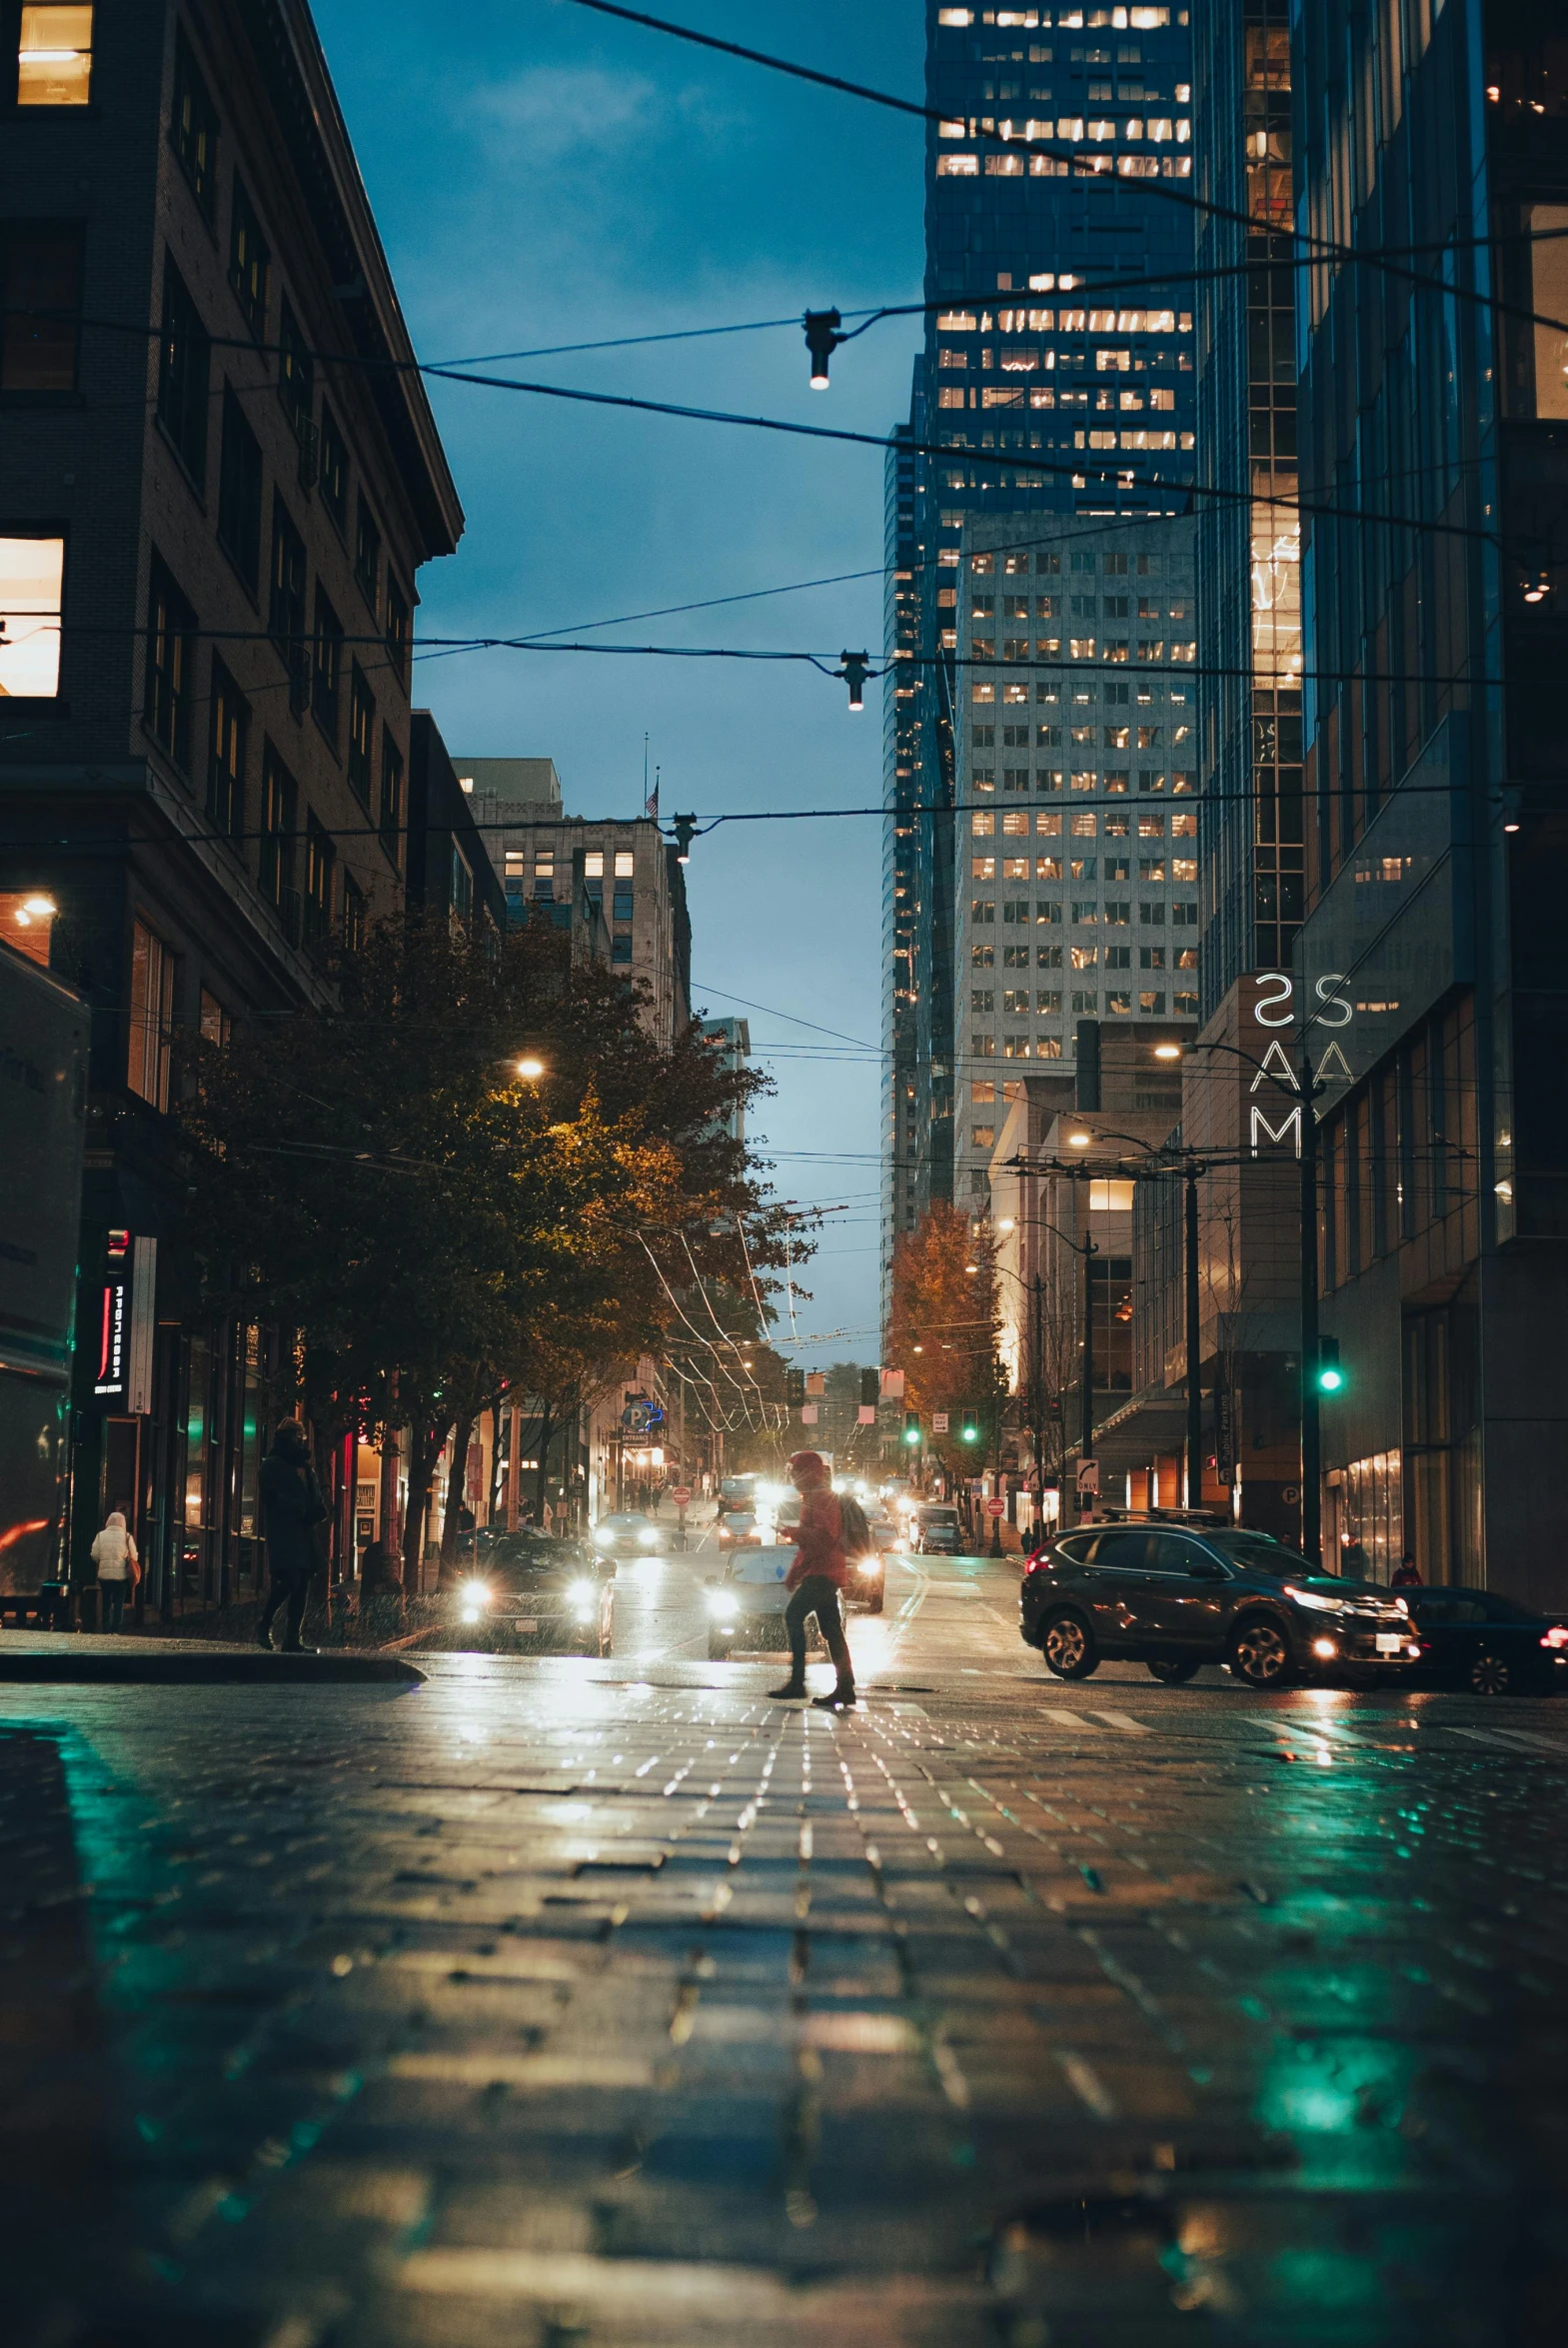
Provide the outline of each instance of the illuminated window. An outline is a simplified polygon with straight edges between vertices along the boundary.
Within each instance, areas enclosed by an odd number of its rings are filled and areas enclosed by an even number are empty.
[[[49,966],[52,925],[57,909],[52,898],[41,890],[0,892],[0,935],[14,949],[45,968]]]
[[[1089,1211],[1111,1211],[1128,1212],[1132,1210],[1134,1185],[1131,1179],[1108,1179],[1094,1178],[1089,1183]]]
[[[64,541],[58,537],[4,536],[0,538],[0,698],[54,698],[58,691]]]
[[[633,852],[617,851],[614,857],[614,878],[632,878],[635,870],[635,860]]]
[[[149,928],[138,920],[133,926],[127,1077],[129,1089],[161,1113],[169,1107],[172,1020],[175,965],[167,945]]]
[[[962,154],[947,154],[938,156],[936,166],[937,176],[978,176],[978,158],[974,153]]]
[[[23,5],[21,15],[18,61],[17,102],[19,106],[82,106],[89,102],[92,59],[93,9],[92,5]]]
[[[971,817],[971,834],[976,837],[990,837],[995,831],[995,815],[987,812],[976,812]]]

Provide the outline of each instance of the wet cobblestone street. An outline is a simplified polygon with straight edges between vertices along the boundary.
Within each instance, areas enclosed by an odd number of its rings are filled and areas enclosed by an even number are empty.
[[[1302,1690],[1262,1700],[1213,1672],[1180,1689],[1116,1666],[1069,1690],[1017,1642],[1011,1566],[928,1559],[929,1574],[894,1571],[889,1616],[853,1626],[868,1701],[843,1718],[768,1703],[769,1661],[710,1664],[629,1636],[606,1661],[421,1656],[423,1687],[0,1688],[4,2036],[0,2166],[19,2345],[212,2339],[276,2348],[839,2341],[967,2348],[1124,2348],[1169,2340],[1507,2345],[1562,2337],[1568,1718],[1560,1704]]]

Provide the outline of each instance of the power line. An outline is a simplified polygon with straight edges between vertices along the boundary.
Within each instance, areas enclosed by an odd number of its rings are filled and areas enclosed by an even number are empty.
[[[619,0],[573,0],[573,4],[784,74],[940,127],[959,118],[935,108],[621,5]],[[1147,195],[1202,217],[1285,238],[1303,250],[1299,267],[1328,263],[1360,264],[1362,257],[1355,248],[1305,232],[1259,223],[1250,213],[1214,203],[1162,178],[1130,179],[1104,168],[1078,168],[1070,176],[1086,185],[1104,182],[1113,193]],[[1567,332],[1565,324],[1499,301],[1479,291],[1398,267],[1387,255],[1394,248],[1381,248],[1375,266],[1415,286]],[[981,130],[963,135],[978,144],[1023,149],[1078,164],[1108,165],[1110,158],[1084,158],[1072,144],[1053,140],[1021,141]]]

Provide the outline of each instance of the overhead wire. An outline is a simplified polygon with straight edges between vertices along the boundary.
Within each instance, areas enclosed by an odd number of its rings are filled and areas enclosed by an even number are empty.
[[[572,0],[573,5],[718,52],[939,127],[961,118],[946,111],[625,6],[621,0]],[[1104,184],[1114,193],[1152,197],[1205,218],[1219,220],[1256,234],[1260,225],[1251,213],[1198,196],[1173,179],[1155,178],[1126,179],[1104,168],[1073,170],[1071,178],[1085,186]],[[1416,286],[1565,331],[1563,323],[1505,304],[1482,292],[1401,268],[1391,259],[1380,257],[1376,265]],[[1288,239],[1302,249],[1300,267],[1360,261],[1356,248],[1291,227],[1269,227],[1268,234]],[[1037,153],[1074,163],[1102,165],[1109,158],[1083,157],[1072,143],[1055,140],[1015,140],[994,131],[973,130],[963,134],[975,144]]]

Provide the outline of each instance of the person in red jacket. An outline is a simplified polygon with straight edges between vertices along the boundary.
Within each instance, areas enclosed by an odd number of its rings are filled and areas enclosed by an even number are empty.
[[[791,1593],[784,1613],[791,1657],[790,1679],[770,1694],[778,1700],[797,1699],[805,1695],[805,1620],[814,1613],[835,1667],[836,1683],[832,1693],[812,1699],[819,1708],[838,1709],[856,1703],[852,1665],[844,1634],[840,1598],[847,1571],[840,1508],[823,1461],[815,1451],[796,1453],[788,1463],[789,1476],[803,1499],[797,1526],[780,1528],[779,1539],[793,1542],[797,1553],[784,1584]]]

